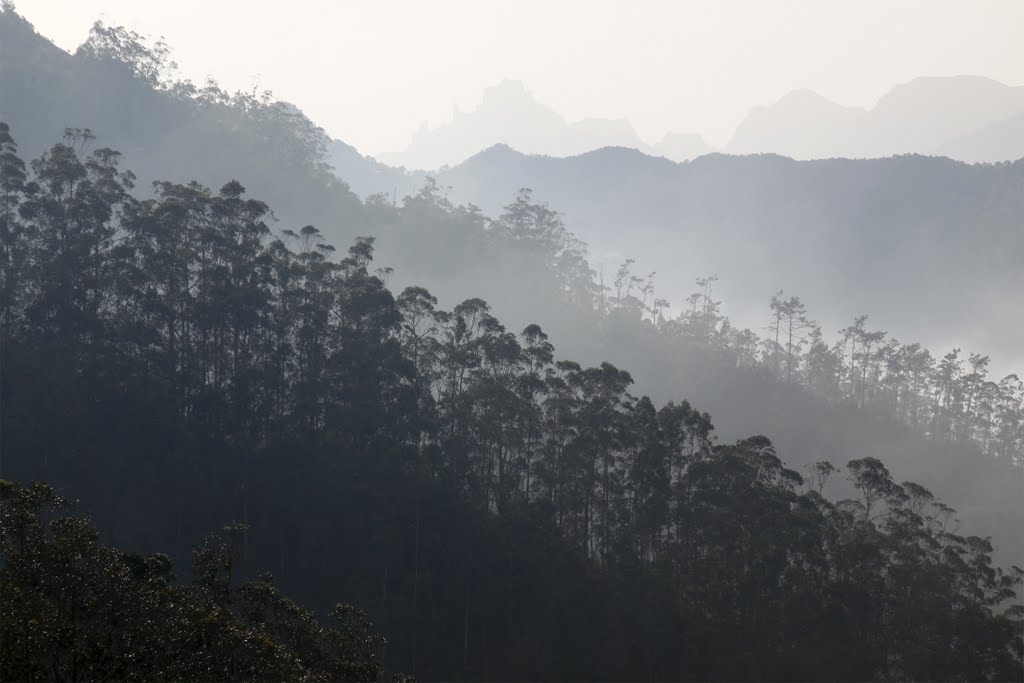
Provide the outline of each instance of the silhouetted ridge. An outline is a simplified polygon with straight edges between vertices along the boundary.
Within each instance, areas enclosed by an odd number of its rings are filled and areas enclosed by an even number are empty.
[[[15,125],[0,120],[0,670],[10,679],[384,680],[398,670],[426,680],[1021,680],[1022,590],[1024,556],[1020,489],[1024,478],[1024,385],[1021,366],[1023,162],[969,165],[929,156],[799,161],[774,154],[703,156],[681,164],[628,147],[602,147],[567,157],[526,155],[507,145],[474,145],[466,162],[431,175],[388,166],[328,137],[293,104],[174,80],[164,50],[121,28],[98,25],[74,56],[55,50],[5,5],[0,18],[0,89]],[[506,83],[507,96],[521,99],[524,86]],[[192,564],[193,582],[171,571]]]

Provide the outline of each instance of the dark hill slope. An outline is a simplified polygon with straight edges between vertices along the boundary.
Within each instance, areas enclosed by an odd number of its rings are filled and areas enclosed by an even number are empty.
[[[712,154],[682,165],[616,147],[564,159],[521,155],[506,147],[495,147],[440,175],[443,183],[452,187],[455,200],[477,203],[485,213],[495,213],[517,187],[530,186],[536,198],[565,213],[568,227],[588,243],[596,261],[612,272],[625,257],[638,259],[637,272],[657,271],[657,292],[678,307],[698,276],[719,274],[719,292],[735,321],[756,328],[767,323],[767,297],[780,289],[801,297],[830,334],[859,313],[870,313],[873,325],[903,339],[914,339],[942,349],[957,345],[992,355],[997,365],[1008,372],[1024,363],[1024,295],[1024,176],[1024,164],[970,165],[938,157],[904,156],[884,159],[799,161],[773,155],[737,157]]]
[[[327,137],[292,106],[242,94],[229,95],[211,82],[203,87],[166,81],[167,57],[129,33],[105,27],[74,54],[68,54],[34,31],[25,19],[10,11],[0,13],[0,114],[16,133],[22,155],[33,159],[60,138],[66,128],[89,128],[96,137],[93,147],[109,147],[123,153],[124,163],[138,176],[140,190],[146,193],[152,180],[195,181],[217,188],[233,178],[272,204],[283,222],[301,214],[307,222],[325,222],[328,217],[361,217],[361,202],[331,172],[321,158]]]

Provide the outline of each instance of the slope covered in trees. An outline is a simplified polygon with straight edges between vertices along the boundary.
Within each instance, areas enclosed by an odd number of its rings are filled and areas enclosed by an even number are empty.
[[[767,433],[802,467],[831,452],[847,459],[869,455],[885,458],[905,477],[924,480],[965,511],[969,529],[993,534],[1022,517],[1013,486],[1020,480],[975,457],[966,441],[954,447],[924,441],[889,424],[888,408],[871,417],[842,407],[832,410],[802,394],[748,372],[734,373],[729,353],[725,362],[699,337],[653,334],[649,326],[635,325],[635,310],[616,323],[595,310],[600,281],[611,287],[614,267],[588,275],[585,247],[568,234],[558,215],[528,202],[522,207],[562,241],[559,266],[499,224],[493,225],[478,208],[451,204],[439,183],[412,190],[421,180],[353,154],[347,172],[392,193],[371,195],[362,203],[326,172],[321,152],[327,138],[292,107],[244,94],[228,96],[212,84],[202,90],[173,80],[167,50],[122,29],[97,26],[88,42],[72,57],[34,33],[26,21],[10,10],[0,13],[0,82],[4,109],[17,121],[22,148],[37,156],[67,125],[94,126],[104,145],[123,149],[137,176],[137,192],[149,194],[149,179],[192,179],[216,188],[233,176],[272,204],[281,225],[317,224],[334,243],[348,243],[357,233],[375,234],[377,251],[393,267],[395,284],[425,284],[449,308],[470,291],[479,295],[516,328],[537,320],[568,355],[592,364],[607,359],[630,369],[642,389],[661,401],[699,395],[733,439],[751,433]],[[763,302],[780,286],[802,295],[831,343],[829,331],[846,328],[854,314],[869,313],[875,328],[906,338],[906,311],[924,311],[926,326],[941,327],[943,337],[969,333],[971,315],[983,316],[988,343],[970,349],[990,353],[997,380],[1014,367],[1014,297],[988,296],[987,278],[997,278],[996,291],[1012,291],[1016,269],[1000,270],[1001,260],[1014,260],[1015,166],[984,168],[923,159],[805,164],[766,158],[704,160],[702,169],[610,150],[617,163],[633,181],[625,187],[588,158],[549,160],[520,157],[476,169],[490,184],[478,183],[465,166],[451,172],[458,192],[474,196],[494,214],[522,184],[535,184],[544,196],[565,177],[578,180],[578,192],[559,199],[572,226],[612,224],[611,232],[630,236],[626,248],[647,272],[667,253],[673,262],[658,275],[658,298],[670,298],[672,313],[687,313],[678,293],[696,274],[716,272],[733,319],[756,329],[769,322]],[[665,246],[673,231],[646,238],[640,229],[656,202],[627,202],[630,212],[610,204],[619,191],[672,187],[675,172],[687,175],[682,211],[710,200],[713,210],[697,210],[696,224],[713,226],[729,215],[731,246],[705,248],[699,234],[688,234],[678,251]],[[935,223],[928,213],[937,186],[943,201],[933,207],[943,223],[956,227],[975,220],[989,232],[949,231],[992,246],[994,261],[972,243],[940,249],[928,241],[908,241],[902,251],[889,244],[909,225]],[[806,287],[764,275],[766,264],[786,278],[815,262],[792,253],[829,241],[815,229],[805,241],[790,234],[806,215],[833,215],[840,244],[815,270]],[[907,219],[891,220],[892,195],[878,192],[904,183],[903,166],[953,169],[921,180],[922,194]],[[895,237],[870,237],[855,219],[835,214],[852,206],[893,224],[886,230]],[[894,290],[890,275],[895,267],[918,274]],[[913,294],[914,306],[900,308],[896,290]],[[814,181],[814,170],[832,164],[837,173]],[[972,523],[994,507],[999,522]],[[791,201],[784,199],[800,186],[814,191]],[[858,264],[891,264],[879,274]],[[727,207],[737,203],[753,210],[739,215]],[[567,307],[559,288],[576,291]],[[979,199],[974,204],[962,200],[966,187]],[[412,195],[396,207],[396,189]],[[749,191],[731,192],[724,185],[737,182]],[[914,293],[920,282],[939,287]],[[758,240],[764,231],[774,236],[766,245]],[[1007,558],[1020,562],[1024,552],[1013,551]],[[594,220],[579,221],[579,211],[587,211]],[[880,250],[901,255],[875,259]],[[894,325],[890,308],[901,312]]]
[[[117,545],[138,553],[170,548],[179,557],[211,527],[237,520],[248,528],[241,540],[249,561],[274,571],[283,587],[322,614],[338,598],[365,606],[391,642],[381,663],[428,679],[569,680],[1012,678],[1021,672],[1020,608],[1006,606],[1020,588],[1020,571],[995,568],[989,539],[958,534],[953,511],[919,483],[898,483],[879,459],[862,456],[843,465],[851,495],[837,500],[829,495],[838,467],[823,460],[801,477],[761,435],[719,444],[709,415],[684,402],[661,405],[631,394],[632,376],[607,362],[592,368],[555,358],[553,346],[538,325],[510,333],[478,298],[444,310],[426,289],[410,286],[395,297],[386,285],[388,269],[373,269],[373,239],[359,238],[340,259],[314,226],[275,232],[265,223],[270,209],[233,180],[215,192],[197,184],[159,183],[152,198],[135,197],[115,151],[92,148],[91,136],[76,130],[26,169],[4,124],[0,173],[3,251],[3,475],[16,480],[46,479],[78,498]],[[551,213],[522,196],[485,235],[514,244],[548,265],[550,292],[579,307],[588,304],[612,326],[636,309],[630,288],[603,297],[589,278],[577,246]],[[446,205],[427,188],[403,207],[403,220],[433,215],[452,229],[478,215]],[[4,594],[24,580],[17,542],[4,558]],[[4,523],[4,535],[40,528],[30,512]],[[850,367],[852,391],[866,395],[868,370]],[[264,579],[241,589],[275,596]],[[48,588],[29,584],[35,600],[45,600]],[[151,591],[168,591],[164,569]],[[640,310],[628,329],[647,330]],[[134,561],[106,554],[107,561],[128,567]],[[710,315],[709,298],[693,308]]]
[[[936,355],[878,334],[874,306],[840,307],[844,321],[814,330],[792,302],[790,287],[769,306],[776,285],[751,290],[768,331],[739,330],[721,314],[720,283],[707,278],[687,304],[666,308],[647,276],[591,269],[585,248],[558,214],[512,186],[489,211],[454,204],[436,181],[408,193],[355,197],[322,167],[317,133],[293,108],[246,96],[206,95],[151,77],[154,54],[125,31],[100,28],[75,58],[55,50],[9,11],[0,15],[3,110],[16,112],[39,162],[23,167],[12,139],[3,142],[3,476],[21,481],[42,477],[78,499],[117,548],[168,553],[187,567],[188,548],[221,524],[245,523],[243,578],[268,567],[284,589],[323,617],[338,599],[365,607],[391,643],[381,657],[386,670],[412,671],[427,679],[573,679],[1007,677],[1019,661],[1017,612],[1001,613],[1015,577],[992,568],[1020,562],[1020,387],[986,375],[982,357]],[[48,126],[87,125],[55,148]],[[106,146],[120,147],[139,176],[133,184]],[[340,259],[328,243],[355,245]]]
[[[624,149],[606,149],[567,159],[525,156],[503,146],[488,150],[437,177],[442,185],[451,186],[452,201],[473,203],[494,216],[519,187],[531,187],[536,197],[563,211],[567,226],[588,243],[610,279],[615,267],[627,257],[635,258],[645,271],[657,271],[662,293],[678,311],[694,277],[713,273],[722,277],[718,289],[743,327],[759,324],[766,296],[780,289],[801,294],[828,330],[841,330],[856,311],[870,312],[882,329],[934,346],[957,346],[994,355],[1004,374],[1024,365],[1024,340],[1017,322],[1024,318],[1024,302],[1012,293],[1024,290],[1024,274],[1018,266],[1024,255],[1019,237],[1024,209],[1024,162],[973,166],[942,158],[910,156],[863,160],[836,159],[800,162],[773,155],[740,157],[711,155],[680,165]]]
[[[377,652],[384,640],[372,630],[361,611],[340,604],[331,611],[331,626],[321,628],[313,614],[278,593],[270,573],[262,572],[258,580],[232,586],[239,540],[245,529],[235,526],[208,537],[194,552],[192,586],[177,585],[168,556],[127,553],[99,544],[95,529],[47,486],[38,483],[26,488],[0,479],[0,613],[4,636],[0,641],[0,668],[6,680],[225,680],[368,681],[380,678]]]
[[[213,79],[201,85],[178,80],[168,47],[122,28],[95,24],[89,38],[74,54],[68,54],[35,32],[30,23],[11,9],[0,11],[0,107],[6,122],[18,131],[19,145],[29,159],[42,153],[71,126],[98,131],[108,145],[124,153],[131,161],[141,192],[148,192],[152,180],[213,182],[231,176],[266,195],[281,215],[325,219],[328,215],[359,222],[359,203],[322,161],[327,139],[317,127],[291,105],[274,101],[267,92],[226,93]]]

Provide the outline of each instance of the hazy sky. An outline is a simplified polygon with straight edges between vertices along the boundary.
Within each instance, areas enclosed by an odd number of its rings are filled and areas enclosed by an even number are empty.
[[[226,89],[271,89],[278,98],[295,102],[331,134],[370,154],[400,150],[424,120],[434,125],[451,118],[454,105],[468,111],[478,103],[484,89],[507,77],[520,80],[539,98],[571,121],[586,117],[629,118],[641,136],[653,143],[667,131],[702,133],[711,144],[723,144],[752,105],[771,104],[791,89],[810,88],[843,105],[870,106],[893,85],[919,76],[984,75],[1016,86],[1024,83],[1024,1],[1008,0],[689,1],[507,0],[366,1],[148,0],[16,0],[17,9],[44,35],[70,51],[83,41],[96,18],[167,39],[184,76],[200,82],[213,75]]]

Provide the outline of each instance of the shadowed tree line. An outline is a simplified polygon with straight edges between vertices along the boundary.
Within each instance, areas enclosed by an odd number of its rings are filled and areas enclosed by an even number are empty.
[[[362,612],[345,604],[332,609],[329,627],[320,626],[312,613],[280,594],[270,573],[262,572],[257,580],[231,585],[241,527],[230,527],[208,537],[194,552],[192,585],[176,585],[169,557],[123,552],[101,545],[90,521],[76,514],[50,487],[37,483],[25,488],[0,479],[0,559],[0,615],[4,625],[0,648],[0,670],[6,680],[226,680],[368,681],[380,678],[378,653],[385,640],[373,631]]]
[[[930,438],[948,443],[974,445],[989,457],[1001,459],[1017,467],[1024,467],[1024,384],[1016,373],[997,381],[988,378],[989,357],[971,352],[965,359],[957,347],[938,359],[919,343],[903,343],[882,331],[869,329],[867,315],[857,316],[851,325],[839,331],[836,340],[830,343],[820,325],[808,317],[806,307],[797,296],[784,297],[781,291],[769,299],[770,316],[764,337],[748,329],[737,329],[721,311],[723,302],[713,297],[714,276],[697,279],[697,290],[687,298],[686,305],[673,318],[665,315],[669,302],[654,295],[654,273],[644,278],[631,274],[632,259],[625,261],[619,271],[612,287],[606,287],[597,307],[605,314],[651,327],[662,337],[703,347],[734,367],[766,371],[780,381],[804,388],[813,395],[838,405],[875,408]]]
[[[423,287],[391,294],[388,269],[373,269],[373,239],[361,237],[340,257],[313,226],[271,232],[268,207],[232,181],[215,192],[198,184],[157,183],[152,198],[138,199],[113,150],[93,150],[90,132],[74,130],[29,168],[20,160],[6,124],[0,128],[0,237],[2,241],[2,468],[9,480],[44,479],[79,498],[114,544],[142,554],[165,550],[181,560],[208,530],[235,521],[246,560],[236,568],[242,580],[257,566],[271,568],[282,586],[324,618],[339,599],[363,606],[389,639],[377,671],[406,670],[426,679],[518,680],[843,679],[1020,679],[1022,609],[1006,606],[1020,587],[1021,571],[994,568],[990,540],[957,534],[953,511],[919,484],[895,482],[879,459],[859,457],[844,466],[852,497],[834,502],[824,495],[838,469],[821,461],[804,477],[788,468],[764,436],[719,445],[709,415],[684,402],[659,405],[630,393],[631,375],[606,362],[594,368],[559,359],[540,326],[509,332],[477,298],[444,311]],[[4,538],[32,535],[34,545],[4,545],[4,609],[40,623],[15,631],[9,655],[36,672],[42,659],[75,668],[80,647],[111,666],[145,639],[145,609],[78,623],[64,609],[80,598],[120,610],[120,601],[99,599],[131,569],[146,600],[207,600],[227,643],[245,633],[254,600],[282,607],[324,653],[335,637],[259,578],[232,589],[221,572],[198,563],[191,594],[172,583],[165,561],[101,548],[84,521],[51,522],[45,510],[59,503],[48,489],[5,487],[5,503]],[[522,194],[486,232],[487,238],[513,243],[548,264],[548,294],[594,308],[622,309],[633,293],[624,279],[612,305],[589,276],[582,250],[551,213]],[[266,643],[254,645],[253,669],[217,669],[227,676],[321,675],[294,643],[270,658]],[[392,210],[410,220],[443,202],[430,185]],[[799,367],[779,342],[758,360],[795,382]],[[223,541],[209,541],[197,555],[234,572]],[[868,396],[865,368],[856,353],[842,381]],[[49,649],[23,649],[51,628],[72,630]],[[60,583],[108,576],[84,593],[60,593]],[[33,553],[57,557],[37,576],[21,564]],[[483,221],[472,209],[440,207],[456,221]],[[93,570],[60,559],[70,550],[99,564]],[[194,669],[168,670],[167,677],[205,677]],[[63,667],[54,677],[93,676]],[[203,599],[206,584],[222,593]]]

